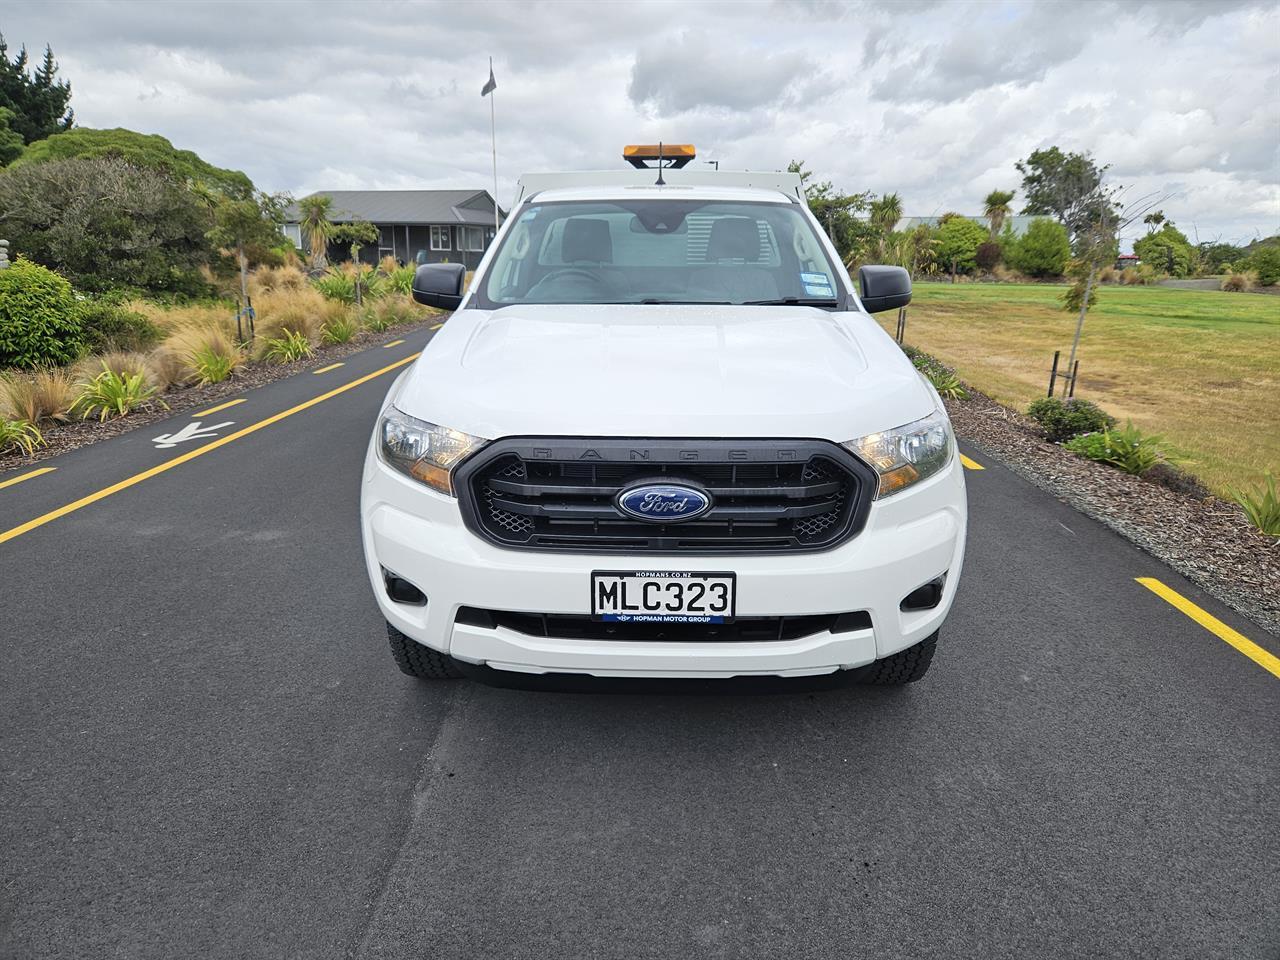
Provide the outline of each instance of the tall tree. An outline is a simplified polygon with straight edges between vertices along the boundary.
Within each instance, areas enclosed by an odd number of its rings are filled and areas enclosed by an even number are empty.
[[[1114,217],[1114,209],[1104,209],[1112,201],[1103,186],[1106,166],[1098,166],[1088,153],[1065,153],[1055,146],[1044,150],[1034,151],[1028,158],[1014,165],[1022,177],[1022,187],[1026,202],[1022,214],[1053,216],[1066,227],[1074,239],[1082,230]]]
[[[803,161],[791,161],[787,171],[799,174],[810,210],[825,229],[840,255],[848,263],[861,258],[874,242],[877,229],[868,220],[856,216],[866,212],[870,203],[871,193],[845,194],[836,189],[830,181],[811,183],[812,173],[805,168]]]
[[[877,225],[886,235],[892,232],[902,217],[902,203],[900,195],[896,193],[884,194],[877,200],[872,202],[870,208],[870,218],[873,224]]]
[[[992,239],[996,238],[1000,233],[1007,216],[1011,213],[1011,202],[1015,195],[1014,191],[993,190],[987,196],[984,202],[984,215],[990,223],[990,235]]]
[[[322,193],[303,198],[297,202],[301,217],[301,230],[307,242],[312,268],[321,268],[326,265],[328,241],[332,238],[335,228],[330,219],[332,211],[332,198]]]
[[[1148,214],[1142,218],[1142,222],[1147,225],[1150,233],[1153,233],[1161,229],[1162,225],[1166,223],[1166,217],[1160,209]]]
[[[248,304],[248,268],[251,255],[282,240],[278,228],[288,198],[284,195],[259,194],[253,198],[240,200],[218,195],[213,195],[213,228],[207,232],[207,237],[215,246],[235,252],[240,272],[242,298]]]
[[[71,86],[67,81],[55,79],[59,68],[48,45],[42,62],[32,74],[26,47],[22,47],[16,57],[10,60],[6,41],[0,33],[0,106],[13,111],[10,128],[22,136],[24,143],[28,144],[71,128],[74,121],[74,112],[68,106],[71,95]]]

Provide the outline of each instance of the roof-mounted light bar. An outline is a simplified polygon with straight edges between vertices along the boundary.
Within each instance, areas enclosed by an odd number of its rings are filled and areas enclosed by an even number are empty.
[[[654,145],[628,145],[624,147],[623,158],[633,166],[639,169],[680,169],[697,157],[695,147],[691,144],[660,144]]]

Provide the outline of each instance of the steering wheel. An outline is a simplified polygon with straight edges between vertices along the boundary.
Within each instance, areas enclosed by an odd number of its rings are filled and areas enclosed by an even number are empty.
[[[606,282],[597,275],[586,269],[569,267],[556,270],[549,273],[539,280],[539,285],[556,281],[564,277],[575,276],[586,279],[598,285],[607,286]]]

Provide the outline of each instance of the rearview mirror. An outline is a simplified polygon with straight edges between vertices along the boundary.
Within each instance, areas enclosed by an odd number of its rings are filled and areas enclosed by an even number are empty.
[[[884,265],[869,265],[860,268],[859,273],[860,298],[865,312],[874,313],[899,308],[910,303],[912,286],[909,273],[903,267]]]
[[[456,309],[461,303],[465,278],[465,266],[458,263],[434,263],[420,265],[415,272],[412,287],[412,294],[415,301],[425,305],[450,310]]]

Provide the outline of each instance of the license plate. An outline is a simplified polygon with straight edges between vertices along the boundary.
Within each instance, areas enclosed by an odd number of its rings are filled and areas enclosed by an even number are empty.
[[[729,572],[710,573],[674,571],[596,571],[591,574],[591,608],[593,617],[602,621],[635,622],[724,623],[734,618],[736,574]]]

